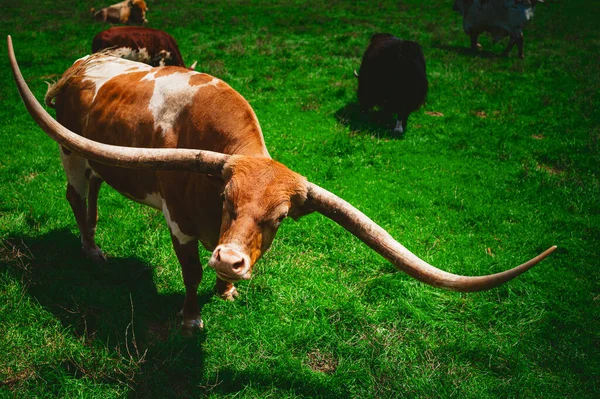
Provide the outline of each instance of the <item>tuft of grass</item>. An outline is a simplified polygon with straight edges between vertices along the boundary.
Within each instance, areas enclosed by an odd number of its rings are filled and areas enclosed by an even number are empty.
[[[600,7],[593,0],[547,2],[537,7],[535,18],[525,32],[525,60],[498,57],[504,43],[494,46],[489,37],[482,36],[483,52],[471,53],[458,16],[447,2],[409,0],[401,2],[211,1],[169,0],[150,4],[149,23],[174,35],[188,64],[197,59],[197,69],[221,77],[248,99],[258,115],[271,156],[357,206],[425,260],[451,272],[474,275],[506,270],[554,244],[560,248],[539,266],[512,282],[486,293],[462,294],[436,290],[407,277],[337,225],[317,214],[283,224],[270,252],[261,260],[251,281],[238,283],[240,298],[231,304],[213,297],[214,272],[206,270],[198,295],[206,330],[190,340],[179,336],[177,312],[184,301],[181,274],[162,215],[127,200],[106,186],[101,193],[98,242],[111,261],[97,266],[81,255],[77,228],[64,196],[65,182],[55,144],[42,133],[23,108],[8,68],[0,70],[0,318],[0,397],[37,397],[378,398],[597,398],[600,393],[600,280],[598,275],[600,244],[600,74],[598,68]],[[92,21],[89,2],[24,0],[3,6],[0,31],[12,35],[22,72],[38,98],[42,98],[48,81],[56,80],[76,59],[90,52],[92,36],[109,26]],[[430,90],[426,107],[411,116],[404,139],[391,138],[388,121],[376,112],[360,114],[353,72],[374,32],[389,32],[421,43],[426,56]],[[211,254],[201,251],[204,264]]]

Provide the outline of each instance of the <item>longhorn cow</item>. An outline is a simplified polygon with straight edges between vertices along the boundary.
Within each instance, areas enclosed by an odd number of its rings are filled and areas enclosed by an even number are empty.
[[[202,277],[202,268],[198,253],[198,242],[212,252],[208,265],[217,271],[216,293],[225,300],[238,296],[233,282],[250,278],[254,265],[270,246],[283,218],[295,218],[316,211],[335,221],[407,274],[429,285],[464,292],[487,290],[509,281],[532,267],[552,252],[553,247],[518,267],[491,275],[472,277],[456,275],[441,270],[423,261],[391,237],[387,232],[350,204],[269,157],[256,115],[246,100],[226,83],[214,77],[179,67],[155,67],[100,53],[77,60],[48,91],[45,101],[56,109],[57,121],[50,116],[34,97],[20,72],[9,35],[8,42],[10,62],[19,92],[30,114],[40,127],[60,145],[62,162],[67,176],[67,196],[79,228],[84,253],[96,261],[106,259],[94,240],[97,218],[97,199],[100,185],[104,181],[127,197],[162,211],[170,231],[175,252],[181,265],[185,288],[182,331],[189,333],[203,326],[197,301],[197,289]]]

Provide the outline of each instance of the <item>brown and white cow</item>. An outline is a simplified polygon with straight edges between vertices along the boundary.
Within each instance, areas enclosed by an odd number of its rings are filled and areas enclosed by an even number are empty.
[[[101,50],[111,48],[123,58],[145,63],[154,66],[161,66],[172,65],[185,67],[183,59],[177,44],[174,38],[166,32],[157,29],[142,27],[124,26],[110,28],[99,33],[93,38],[92,45],[92,52],[95,53]],[[195,62],[189,69],[193,70],[196,64]]]
[[[112,23],[133,24],[142,24],[147,23],[146,15],[148,8],[144,0],[125,0],[121,2],[102,9],[98,11],[92,10],[95,21],[100,21]]]
[[[481,47],[478,41],[479,35],[484,32],[490,32],[495,43],[509,35],[509,42],[502,54],[506,57],[517,43],[519,57],[524,59],[524,43],[523,30],[528,24],[533,17],[536,6],[538,2],[543,3],[543,0],[455,0],[453,9],[458,12],[463,16],[463,28],[466,34],[470,37],[471,43],[471,48],[474,50]]]
[[[162,211],[171,233],[173,246],[181,266],[186,291],[183,309],[183,330],[188,332],[202,327],[196,291],[203,275],[198,253],[198,242],[213,253],[207,265],[215,269],[217,277],[216,291],[221,298],[232,299],[238,294],[232,283],[251,277],[253,266],[270,246],[283,218],[296,218],[314,211],[319,212],[338,223],[403,271],[423,282],[437,287],[466,292],[490,289],[506,282],[528,270],[553,251],[553,247],[518,267],[492,275],[469,277],[448,273],[426,263],[392,238],[387,232],[350,204],[270,158],[256,115],[246,100],[223,81],[211,76],[178,67],[153,67],[101,53],[79,59],[47,93],[47,101],[53,98],[58,122],[49,115],[31,93],[18,67],[9,35],[8,40],[10,61],[17,86],[28,111],[42,129],[61,145],[61,157],[67,177],[67,195],[79,227],[84,252],[93,259],[105,260],[94,240],[97,217],[97,198],[100,184],[104,181],[127,197]]]

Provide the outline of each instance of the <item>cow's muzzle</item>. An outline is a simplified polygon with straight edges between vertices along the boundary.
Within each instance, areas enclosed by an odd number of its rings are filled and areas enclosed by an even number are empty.
[[[248,280],[251,276],[250,257],[242,251],[241,248],[231,244],[221,244],[215,249],[208,263],[210,267],[214,268],[219,278],[228,282],[234,282],[240,280]]]

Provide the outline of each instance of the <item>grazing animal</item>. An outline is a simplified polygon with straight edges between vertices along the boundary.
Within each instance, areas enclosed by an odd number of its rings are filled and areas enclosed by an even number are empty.
[[[92,52],[95,53],[103,49],[111,48],[124,58],[148,64],[152,66],[159,66],[172,65],[185,67],[181,53],[174,38],[166,32],[157,29],[142,27],[123,26],[119,27],[113,27],[99,33],[93,38],[92,45]],[[193,70],[196,64],[195,62],[189,69]]]
[[[92,10],[95,21],[102,21],[111,23],[134,24],[142,24],[147,23],[146,14],[148,10],[146,3],[142,0],[125,0],[121,2],[102,9],[98,11]]]
[[[338,223],[406,273],[427,284],[458,291],[476,291],[489,289],[504,283],[526,271],[553,251],[555,246],[518,267],[492,275],[469,277],[447,273],[424,262],[392,238],[386,231],[348,203],[289,169],[269,156],[256,115],[246,100],[226,83],[212,76],[173,66],[153,67],[100,52],[76,61],[47,93],[47,102],[56,108],[57,122],[44,110],[28,87],[19,69],[9,35],[8,50],[13,74],[22,98],[31,116],[46,133],[60,144],[62,161],[67,177],[67,196],[79,228],[84,252],[94,260],[105,260],[94,240],[97,218],[97,199],[100,185],[104,181],[127,197],[162,211],[170,231],[175,252],[181,265],[185,289],[183,309],[183,332],[190,332],[203,326],[197,301],[197,289],[203,273],[198,252],[198,242],[212,252],[208,265],[217,272],[216,293],[224,299],[233,299],[237,294],[234,282],[250,278],[254,265],[269,248],[282,221],[287,217],[297,218],[314,211],[319,212]]]
[[[373,35],[363,56],[359,72],[354,74],[358,79],[358,97],[361,108],[366,111],[378,105],[385,113],[396,114],[397,120],[394,132],[401,134],[405,132],[409,115],[420,108],[424,103],[427,95],[428,85],[424,55],[420,45],[413,41],[400,39],[388,33],[379,33]]]
[[[475,50],[481,47],[478,41],[479,35],[484,32],[490,32],[495,43],[509,35],[509,42],[502,55],[507,57],[516,43],[518,50],[518,56],[524,59],[524,44],[523,29],[528,25],[534,14],[535,8],[538,2],[543,3],[543,0],[455,0],[453,9],[458,12],[463,16],[463,27],[464,31],[470,38],[471,44],[471,48]]]

